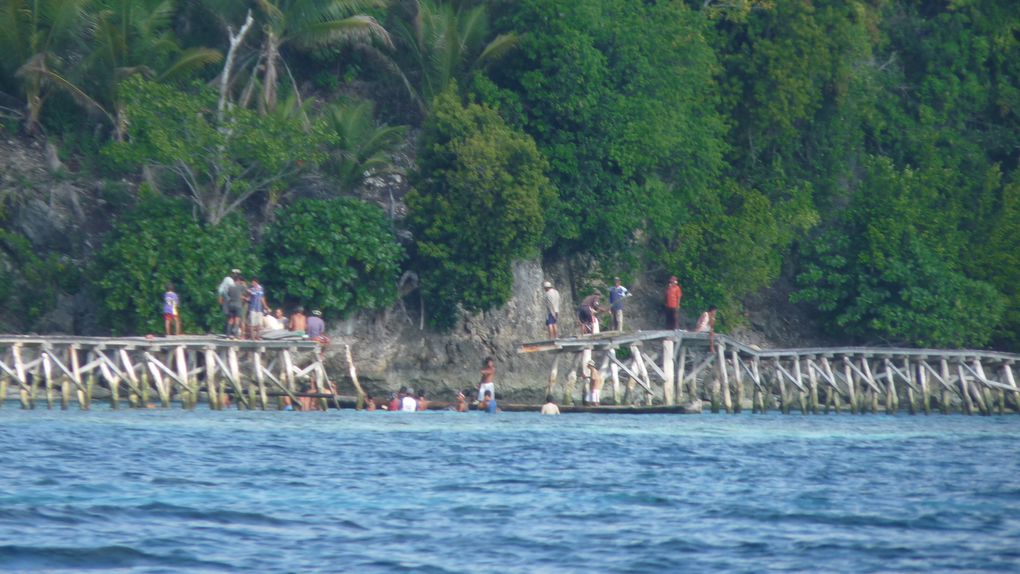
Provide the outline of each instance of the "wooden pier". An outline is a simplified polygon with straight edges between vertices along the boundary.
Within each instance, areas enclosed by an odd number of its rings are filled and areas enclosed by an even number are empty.
[[[124,397],[130,407],[170,406],[177,401],[185,408],[193,408],[204,399],[212,409],[221,409],[231,401],[239,408],[282,408],[288,399],[297,407],[299,397],[307,394],[307,384],[324,408],[329,396],[337,400],[329,384],[319,344],[309,340],[276,340],[242,341],[203,336],[109,338],[0,336],[0,407],[6,401],[9,387],[16,384],[22,407],[29,409],[44,403],[47,408],[68,408],[75,398],[82,409],[90,409],[94,395],[107,396],[113,409],[119,408]]]
[[[546,394],[562,397],[563,404],[571,405],[586,395],[582,366],[594,360],[607,383],[602,395],[616,405],[685,405],[687,412],[697,412],[702,402],[709,403],[713,411],[739,412],[748,406],[755,412],[798,410],[803,413],[839,412],[845,407],[852,413],[908,411],[912,414],[957,411],[986,414],[1020,412],[1020,393],[1014,373],[1014,364],[1020,361],[1020,355],[987,351],[892,348],[817,348],[764,350],[749,346],[724,335],[681,331],[605,332],[600,334],[527,343],[521,346],[518,353],[550,352],[554,354]],[[560,370],[566,358],[566,375],[561,382]]]

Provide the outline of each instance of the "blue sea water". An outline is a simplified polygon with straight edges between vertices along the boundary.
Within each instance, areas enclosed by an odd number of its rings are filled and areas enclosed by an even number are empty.
[[[567,415],[546,418],[533,413],[239,412],[181,411],[19,411],[9,403],[0,412],[0,571],[5,572],[554,572],[1020,572],[1020,417],[793,415]]]

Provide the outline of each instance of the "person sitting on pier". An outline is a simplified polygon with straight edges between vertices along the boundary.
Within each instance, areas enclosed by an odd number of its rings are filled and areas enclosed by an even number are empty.
[[[181,328],[179,310],[179,297],[174,291],[174,286],[168,283],[166,287],[167,290],[164,294],[164,311],[165,332],[167,336],[171,336],[171,323],[176,324],[176,335],[181,335]]]
[[[485,393],[482,401],[479,405],[479,409],[491,414],[499,412],[497,400],[490,391],[485,391]]]
[[[578,316],[581,327],[581,334],[599,334],[599,323],[597,314],[600,310],[601,294],[598,290],[594,293],[583,299],[578,310]]]
[[[551,282],[545,281],[543,284],[546,308],[547,312],[546,323],[550,338],[554,340],[558,338],[558,318],[560,310],[560,302],[561,300],[559,292],[554,288]]]
[[[302,334],[304,334],[307,329],[307,318],[304,313],[304,309],[302,306],[298,306],[295,310],[290,319],[290,330]]]
[[[312,317],[308,318],[307,323],[307,328],[306,333],[309,339],[324,342],[325,326],[322,316],[322,312],[316,308],[312,313]]]
[[[600,394],[603,383],[603,378],[594,361],[588,361],[587,365],[588,374],[587,374],[589,390],[587,401],[591,406],[598,407],[600,402]]]
[[[552,395],[547,395],[546,399],[546,403],[542,406],[541,411],[541,415],[557,415],[561,414],[559,408],[555,403]]]
[[[486,392],[494,395],[494,377],[496,369],[495,368],[494,359],[491,357],[486,357],[480,370],[481,378],[478,389],[478,401],[480,402],[484,400],[484,396]]]
[[[714,332],[714,328],[716,322],[717,306],[710,306],[707,311],[702,313],[698,320],[697,324],[695,328],[695,332]]]

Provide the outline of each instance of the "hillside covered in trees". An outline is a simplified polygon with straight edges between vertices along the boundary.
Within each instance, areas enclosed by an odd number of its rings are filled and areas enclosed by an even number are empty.
[[[91,301],[108,333],[159,330],[158,304],[166,282],[178,285],[186,330],[219,330],[214,287],[228,268],[238,266],[262,278],[275,302],[312,302],[331,317],[384,308],[417,289],[434,327],[449,328],[461,312],[497,308],[509,298],[514,259],[597,261],[598,269],[629,278],[681,276],[688,307],[720,306],[724,317],[739,317],[746,298],[783,280],[793,283],[791,298],[834,336],[851,342],[1020,349],[1020,14],[1013,0],[489,0],[0,0],[0,131],[8,144],[47,146],[54,154],[51,180],[75,182],[103,199],[89,238],[40,243],[17,224],[41,184],[4,174],[0,187],[0,319],[5,330],[35,331],[37,319],[63,295]],[[392,181],[384,201],[369,191]]]

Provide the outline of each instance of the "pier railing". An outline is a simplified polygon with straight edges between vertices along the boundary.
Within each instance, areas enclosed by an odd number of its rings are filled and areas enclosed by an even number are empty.
[[[594,360],[600,372],[611,381],[606,393],[617,404],[643,404],[688,405],[696,411],[703,400],[710,403],[712,409],[738,413],[748,402],[755,413],[777,408],[786,414],[796,407],[803,413],[847,409],[854,413],[884,410],[891,413],[901,410],[930,413],[934,407],[943,412],[958,409],[966,413],[1020,412],[1020,392],[1015,379],[1014,364],[1020,361],[1020,355],[992,351],[854,347],[779,349],[759,349],[724,335],[678,331],[614,332],[527,343],[520,347],[519,353],[554,352],[547,390],[550,395],[561,389],[564,403],[574,403],[580,379],[583,397],[586,383],[581,367]],[[562,356],[573,358],[562,385],[558,374]]]
[[[193,408],[203,397],[213,409],[220,409],[232,398],[240,408],[270,408],[271,398],[278,398],[277,407],[288,399],[296,403],[305,383],[331,394],[319,344],[309,340],[278,340],[238,341],[205,336],[183,336],[160,338],[131,337],[125,338],[0,336],[0,406],[7,397],[9,388],[16,385],[22,408],[33,408],[43,401],[47,407],[68,408],[73,398],[84,409],[90,408],[94,395],[100,393],[109,398],[112,408],[119,408],[124,396],[132,407],[152,406],[155,399],[165,408],[177,400],[186,408]]]

